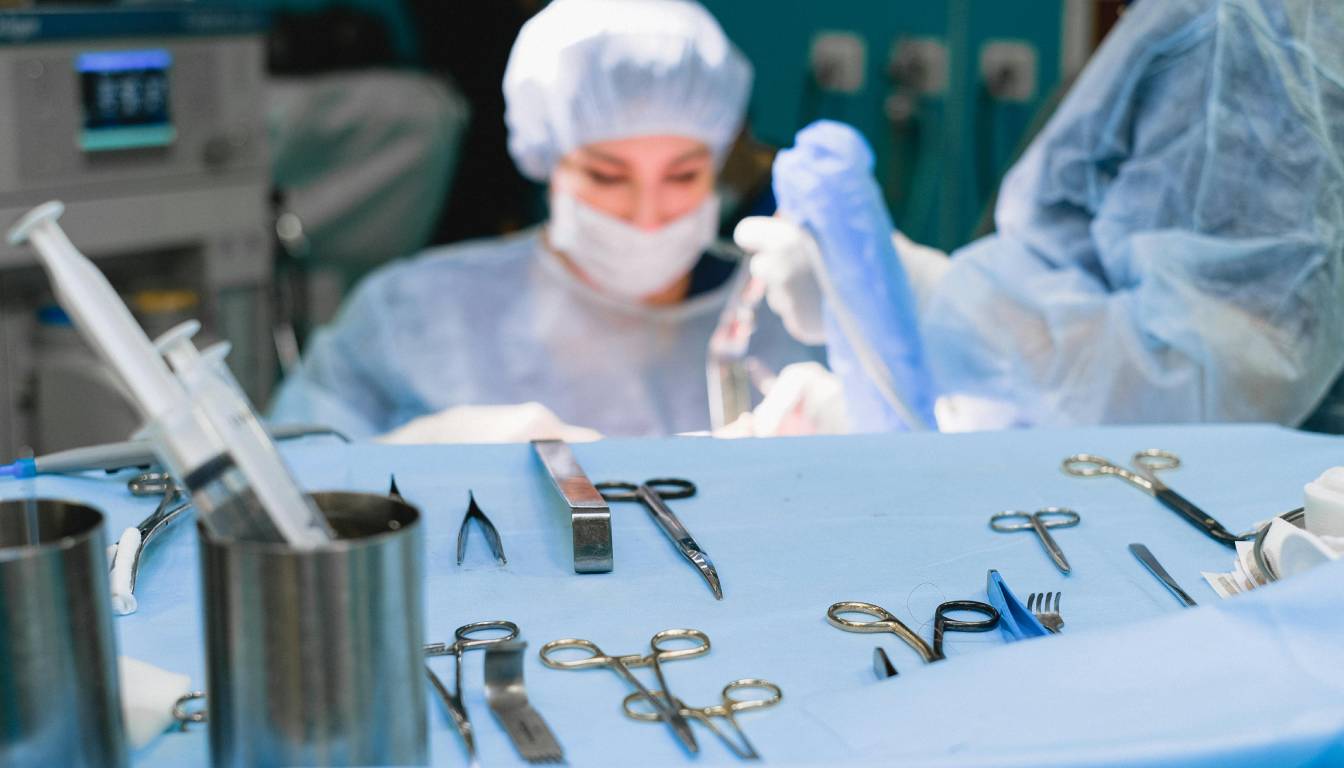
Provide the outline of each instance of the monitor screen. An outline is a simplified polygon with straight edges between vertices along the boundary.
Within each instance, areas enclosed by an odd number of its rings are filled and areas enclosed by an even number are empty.
[[[175,140],[176,132],[171,120],[169,76],[172,58],[167,50],[139,50],[91,52],[77,55],[75,66],[80,79],[84,118],[79,144],[84,151],[101,151],[166,146]]]

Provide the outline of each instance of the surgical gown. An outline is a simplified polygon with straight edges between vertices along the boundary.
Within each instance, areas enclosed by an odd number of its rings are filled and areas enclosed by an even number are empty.
[[[921,325],[930,367],[941,394],[969,396],[995,405],[1000,421],[970,426],[1057,425],[1130,422],[1269,421],[1297,426],[1314,414],[1311,425],[1329,428],[1335,396],[1328,394],[1344,366],[1344,3],[1339,0],[1146,0],[1133,6],[1096,55],[1052,120],[1005,179],[996,213],[997,233],[955,253],[950,271],[922,301]]]
[[[271,411],[273,422],[320,422],[359,438],[383,433],[412,419],[453,406],[515,404],[538,400],[568,424],[592,428],[611,436],[663,435],[709,429],[706,360],[710,335],[741,271],[718,287],[671,306],[651,307],[614,300],[577,279],[541,243],[539,229],[518,235],[432,250],[417,258],[385,267],[363,281],[332,325],[314,335],[300,368],[284,382]],[[776,372],[788,363],[817,359],[820,353],[791,339],[776,316],[761,308],[750,352]]]

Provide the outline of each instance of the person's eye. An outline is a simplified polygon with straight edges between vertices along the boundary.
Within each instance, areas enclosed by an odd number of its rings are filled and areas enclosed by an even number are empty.
[[[588,167],[584,172],[588,179],[595,184],[601,186],[614,186],[625,182],[626,178],[620,175],[605,173]]]
[[[673,174],[667,177],[668,181],[675,184],[690,184],[699,180],[702,174],[702,170],[698,170],[687,171]]]

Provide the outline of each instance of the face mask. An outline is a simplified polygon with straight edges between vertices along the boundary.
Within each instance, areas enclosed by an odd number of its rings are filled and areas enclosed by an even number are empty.
[[[719,200],[713,193],[697,208],[657,230],[645,231],[593,208],[569,193],[555,190],[551,196],[551,215],[547,232],[551,245],[569,257],[588,278],[604,292],[620,298],[635,300],[658,292],[686,275],[718,232]]]

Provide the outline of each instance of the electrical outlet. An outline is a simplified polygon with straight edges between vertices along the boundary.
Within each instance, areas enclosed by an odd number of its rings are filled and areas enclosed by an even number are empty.
[[[947,46],[942,39],[928,37],[924,38],[903,38],[893,42],[889,62],[889,76],[896,85],[907,87],[922,95],[935,95],[947,93],[949,83],[949,58]]]
[[[867,49],[864,39],[852,32],[830,31],[818,33],[812,40],[810,52],[810,66],[814,80],[821,89],[834,92],[852,94],[862,90],[865,82]]]
[[[986,42],[980,49],[979,66],[981,81],[996,100],[1010,102],[1028,102],[1035,98],[1037,91],[1037,53],[1035,48],[1027,42],[1012,40],[992,40]]]

